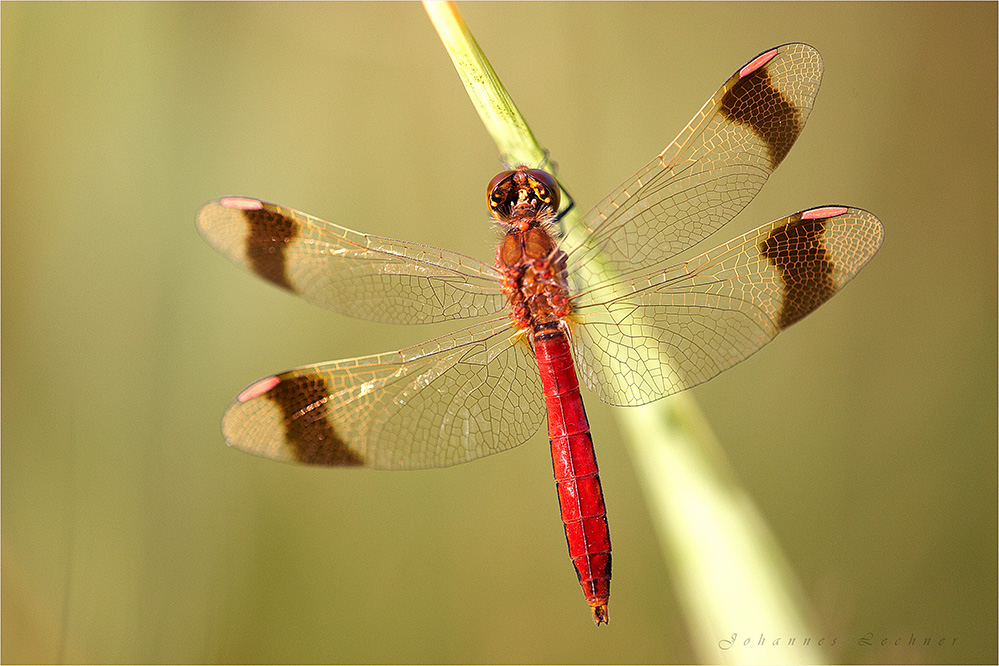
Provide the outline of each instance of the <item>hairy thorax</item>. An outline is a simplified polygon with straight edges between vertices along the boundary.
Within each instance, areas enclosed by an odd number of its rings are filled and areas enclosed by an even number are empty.
[[[570,307],[565,273],[567,256],[561,251],[555,249],[555,242],[551,234],[539,224],[525,230],[513,229],[507,233],[497,250],[496,261],[513,318],[519,327],[533,332],[536,328],[563,320],[569,315]]]

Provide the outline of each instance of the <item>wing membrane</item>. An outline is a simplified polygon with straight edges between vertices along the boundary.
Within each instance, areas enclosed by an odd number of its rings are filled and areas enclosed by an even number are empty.
[[[520,445],[536,432],[546,414],[535,360],[507,319],[497,319],[397,352],[331,362],[299,368],[255,382],[235,399],[223,419],[223,432],[230,445],[258,455],[284,461],[331,465],[358,465],[381,469],[407,469],[451,466]]]
[[[883,226],[871,213],[857,208],[826,207],[812,209],[775,221],[672,268],[637,279],[607,284],[587,295],[587,304],[574,309],[584,322],[573,329],[574,354],[582,381],[605,401],[615,405],[641,405],[705,381],[750,356],[786,328],[814,310],[850,281],[878,250],[883,240]]]
[[[570,229],[562,246],[569,256],[569,272],[595,270],[588,262],[599,260],[601,270],[620,275],[641,271],[669,259],[707,237],[740,212],[758,192],[772,171],[781,163],[806,122],[821,81],[822,61],[816,49],[804,44],[788,44],[763,53],[738,71],[713,95],[674,140],[662,153],[610,194],[580,220],[578,227]]]
[[[493,315],[506,307],[495,269],[479,260],[435,247],[359,233],[282,206],[248,198],[228,197],[208,202],[197,214],[198,229],[209,243],[241,267],[320,306],[352,317],[390,323],[428,323]]]

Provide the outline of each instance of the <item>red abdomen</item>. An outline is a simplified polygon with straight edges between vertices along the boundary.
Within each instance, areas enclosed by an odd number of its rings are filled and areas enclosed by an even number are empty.
[[[611,546],[605,508],[595,455],[567,337],[561,330],[545,327],[538,330],[534,338],[534,350],[544,388],[554,473],[569,552],[596,624],[606,623],[611,573]]]

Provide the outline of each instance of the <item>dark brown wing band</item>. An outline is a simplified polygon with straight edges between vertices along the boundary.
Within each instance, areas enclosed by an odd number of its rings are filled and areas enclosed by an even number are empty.
[[[364,464],[364,459],[357,452],[353,451],[337,433],[327,417],[326,402],[330,394],[325,381],[319,375],[300,375],[280,378],[276,377],[258,383],[253,386],[262,385],[265,391],[263,395],[281,409],[284,419],[287,446],[297,461],[302,463],[335,466],[355,466]],[[239,396],[241,401],[257,397],[252,387]]]
[[[787,155],[802,129],[802,122],[799,110],[775,86],[765,64],[742,77],[724,96],[721,102],[720,113],[729,120],[748,126],[767,145],[772,167],[774,170]]]
[[[286,289],[294,290],[287,276],[285,250],[297,235],[297,225],[294,220],[275,211],[263,208],[242,211],[248,227],[245,250],[247,258],[254,272],[263,278]]]
[[[835,294],[837,290],[833,277],[833,264],[829,259],[822,237],[826,229],[826,219],[804,219],[800,217],[774,229],[760,245],[760,253],[769,260],[772,265],[779,270],[784,284],[784,299],[778,319],[778,328],[782,330],[806,316]]]

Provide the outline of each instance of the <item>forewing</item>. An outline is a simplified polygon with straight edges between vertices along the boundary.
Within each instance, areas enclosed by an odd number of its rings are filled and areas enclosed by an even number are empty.
[[[816,49],[804,44],[786,44],[761,54],[735,73],[707,102],[666,149],[579,220],[579,225],[569,230],[562,247],[569,254],[569,270],[588,280],[596,273],[623,275],[640,271],[677,255],[719,229],[749,203],[790,150],[809,114],[822,77],[822,60]]]
[[[881,223],[869,212],[855,208],[830,206],[804,211],[776,221],[670,269],[633,280],[606,285],[588,294],[588,304],[575,309],[580,321],[573,329],[573,349],[581,380],[605,401],[617,405],[643,405],[707,380],[753,354],[784,329],[810,313],[847,284],[880,248],[884,233]]]
[[[476,259],[434,247],[355,232],[294,210],[251,198],[229,197],[210,201],[197,213],[197,225],[204,238],[223,254],[243,268],[322,307],[357,318],[390,323],[427,323],[497,314],[505,308],[505,302],[495,269]]]
[[[254,382],[233,401],[223,420],[223,432],[230,445],[258,455],[282,461],[324,465],[352,465],[383,469],[408,469],[451,466],[520,445],[536,432],[545,415],[538,371],[532,354],[507,318],[476,325],[420,345],[394,352],[303,367]]]

